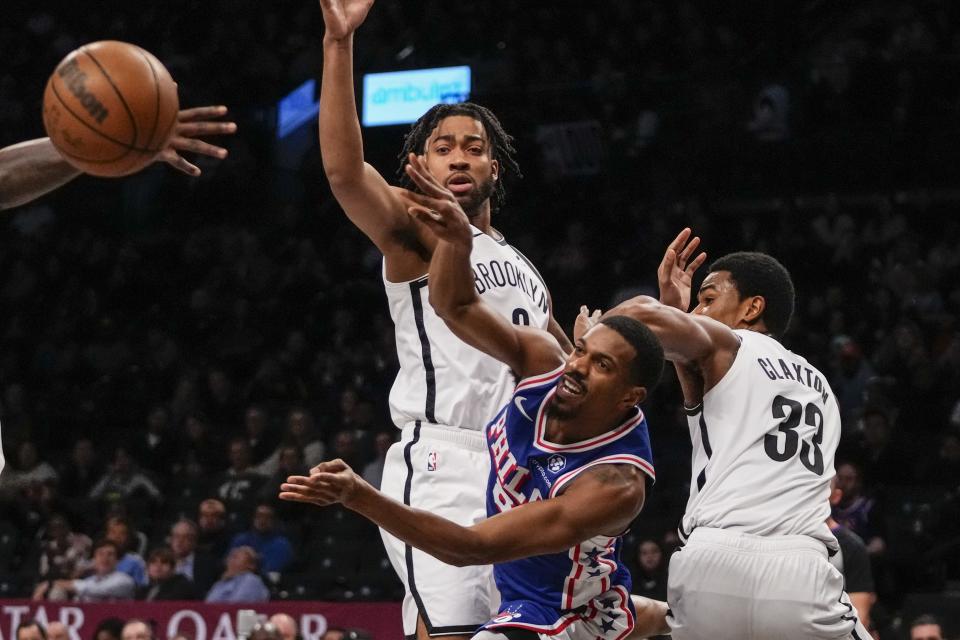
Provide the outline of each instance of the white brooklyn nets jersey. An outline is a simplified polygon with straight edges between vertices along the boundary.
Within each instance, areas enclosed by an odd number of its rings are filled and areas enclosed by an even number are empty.
[[[508,366],[457,339],[429,304],[427,275],[411,282],[393,283],[384,279],[391,315],[395,325],[396,345],[400,368],[389,397],[392,419],[398,427],[417,421],[481,431],[503,404],[509,400],[515,382]],[[476,290],[484,301],[514,323],[546,329],[549,318],[549,296],[543,279],[526,258],[511,246],[473,228],[474,240],[471,258]]]
[[[716,386],[704,394],[702,406],[687,411],[693,450],[691,492],[679,534],[685,539],[695,527],[710,527],[757,535],[806,535],[823,541],[830,549],[837,549],[837,542],[825,523],[830,511],[828,502],[830,481],[834,474],[834,454],[840,438],[841,425],[837,403],[825,377],[802,357],[794,354],[772,338],[754,331],[736,330],[741,343],[732,366]]]

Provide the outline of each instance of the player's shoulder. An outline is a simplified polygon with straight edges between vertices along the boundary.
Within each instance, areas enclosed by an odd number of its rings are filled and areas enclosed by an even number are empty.
[[[521,396],[527,398],[532,398],[537,397],[542,398],[546,396],[550,390],[554,388],[558,379],[563,375],[565,364],[561,363],[560,365],[550,371],[534,375],[528,376],[519,380],[516,384],[513,395],[517,397]]]

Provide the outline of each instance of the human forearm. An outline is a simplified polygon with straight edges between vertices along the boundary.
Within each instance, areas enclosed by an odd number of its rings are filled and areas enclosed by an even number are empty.
[[[472,530],[429,512],[407,506],[384,495],[362,480],[352,499],[344,503],[346,507],[362,515],[404,542],[425,552],[448,564],[456,566],[464,566],[490,563],[485,557],[481,542]]]
[[[441,318],[448,318],[460,314],[471,305],[481,303],[480,298],[476,291],[470,257],[473,239],[468,237],[458,242],[441,241],[437,243],[431,260],[429,272],[429,302]]]
[[[873,604],[876,598],[875,594],[871,592],[853,592],[848,594],[852,605],[854,606],[861,621],[865,628],[869,630],[871,626],[870,621],[870,612]]]
[[[624,315],[643,323],[655,334],[662,344],[666,355],[669,359],[687,361],[694,359],[683,328],[690,323],[684,321],[686,314],[672,307],[663,304],[650,296],[638,296],[625,301],[608,311],[604,316]]]
[[[133,579],[125,574],[116,572],[99,581],[78,580],[73,582],[73,589],[78,597],[98,599],[119,599],[132,598],[135,590]]]
[[[353,70],[353,34],[340,39],[325,37],[323,44],[324,55],[319,117],[319,134],[322,159],[325,172],[332,185],[361,180],[364,170],[364,159],[361,129],[356,111]]]
[[[12,145],[0,150],[0,210],[15,207],[31,201],[61,186],[82,173],[66,162],[56,150],[49,138],[41,138]]]

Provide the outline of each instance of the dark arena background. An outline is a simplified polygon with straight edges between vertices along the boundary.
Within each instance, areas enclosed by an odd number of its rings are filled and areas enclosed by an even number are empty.
[[[201,178],[186,178],[161,162],[128,179],[81,178],[33,203],[4,212],[0,232],[0,414],[6,463],[0,489],[0,638],[13,638],[20,619],[37,617],[66,622],[73,640],[110,640],[107,618],[152,617],[162,640],[179,632],[194,640],[227,640],[248,634],[234,617],[236,609],[293,613],[306,640],[398,636],[401,586],[387,563],[377,529],[348,512],[279,502],[276,488],[289,473],[302,472],[305,449],[344,459],[375,480],[395,433],[386,398],[397,366],[378,251],[342,214],[323,176],[308,84],[306,120],[279,134],[280,101],[308,80],[320,78],[323,27],[319,5],[309,0],[52,3],[11,0],[0,14],[0,147],[42,136],[41,102],[45,80],[65,54],[85,42],[118,38],[154,52],[179,83],[181,107],[225,103],[240,130],[219,140],[231,153],[223,162],[200,158]],[[729,2],[605,0],[598,2],[378,0],[355,40],[358,101],[363,74],[464,65],[471,67],[470,99],[491,108],[516,140],[523,179],[508,174],[506,204],[493,223],[540,268],[552,292],[555,317],[569,330],[581,304],[604,309],[638,292],[656,296],[656,270],[668,241],[690,225],[712,258],[736,250],[764,250],[780,259],[796,279],[797,311],[784,342],[827,374],[845,419],[836,463],[846,492],[836,511],[866,543],[872,575],[871,626],[876,638],[909,638],[912,621],[927,613],[939,619],[944,637],[960,638],[960,18],[960,4],[946,0]],[[89,571],[91,543],[107,533],[145,560],[158,548],[198,544],[194,595],[202,602],[231,544],[261,543],[270,604],[72,605],[50,592],[33,602],[37,584]],[[690,444],[676,377],[670,369],[646,406],[658,476],[625,547],[637,594],[666,598],[666,567],[690,484]],[[363,128],[366,158],[392,180],[407,124]],[[226,513],[203,513],[201,502],[216,497]],[[199,529],[174,527],[181,517],[200,522]]]

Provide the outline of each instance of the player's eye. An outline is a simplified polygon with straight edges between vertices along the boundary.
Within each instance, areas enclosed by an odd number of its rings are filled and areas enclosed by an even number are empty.
[[[468,150],[473,154],[476,155],[481,155],[483,151],[482,148],[478,147],[473,147]]]
[[[449,152],[449,147],[445,146],[440,146],[435,149],[435,151],[439,154],[444,154],[448,152]]]

